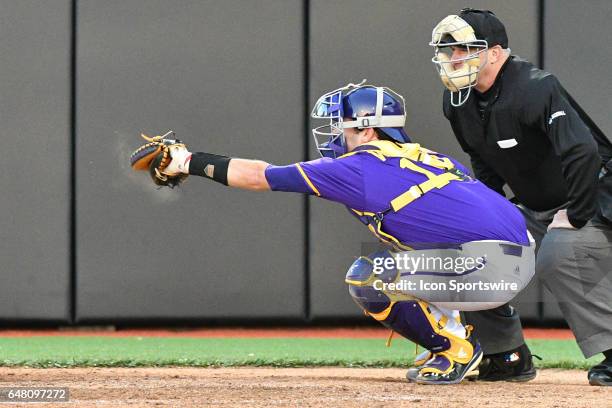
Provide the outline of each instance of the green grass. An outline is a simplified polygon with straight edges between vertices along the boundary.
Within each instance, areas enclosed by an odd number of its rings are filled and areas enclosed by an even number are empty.
[[[133,337],[120,338],[106,337],[52,337],[0,338],[0,366],[58,367],[74,367],[78,366],[103,367],[178,366],[212,367],[221,366],[267,366],[288,367],[321,366],[370,367],[408,367],[414,356],[414,345],[402,339],[395,338],[391,347],[386,348],[382,339],[344,339],[258,338],[254,339],[240,338],[179,338]],[[574,368],[586,368],[600,361],[600,356],[585,361],[573,340],[531,340],[529,344],[533,352],[544,358],[536,363],[541,367]]]

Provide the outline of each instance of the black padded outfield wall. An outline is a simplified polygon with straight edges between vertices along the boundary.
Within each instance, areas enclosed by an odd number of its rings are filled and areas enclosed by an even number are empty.
[[[373,7],[372,1],[360,0],[330,1],[312,0],[310,16],[310,48],[311,52],[310,85],[311,105],[323,92],[366,78],[372,84],[389,86],[405,97],[407,116],[406,131],[412,139],[428,148],[449,154],[469,165],[468,157],[461,151],[441,110],[443,87],[431,62],[434,50],[428,46],[433,28],[445,15],[457,13],[467,3],[459,1],[405,1],[397,0],[380,2],[385,7]],[[313,317],[356,316],[362,314],[348,294],[344,279],[347,268],[360,253],[362,243],[375,240],[343,207],[311,198],[310,226],[311,230],[311,309]],[[471,7],[483,7],[493,10],[506,24],[513,52],[533,61],[538,57],[538,25],[537,2],[528,0],[510,2],[499,1],[476,1],[471,3]],[[519,307],[524,317],[537,317],[538,284],[534,284],[523,296],[523,302]],[[316,157],[316,151],[311,148],[311,157]]]
[[[346,270],[365,244],[375,241],[340,205],[287,193],[243,193],[193,176],[179,190],[155,190],[144,173],[138,175],[128,167],[128,154],[140,143],[139,132],[157,134],[171,129],[193,149],[285,164],[316,157],[306,113],[321,93],[366,78],[372,83],[389,86],[406,97],[408,134],[417,142],[467,162],[441,112],[442,86],[430,61],[433,51],[428,45],[433,26],[445,16],[467,5],[460,1],[271,0],[0,0],[1,37],[0,100],[4,146],[1,239],[0,321],[93,322],[119,323],[139,320],[155,322],[266,318],[302,322],[312,319],[361,317],[343,282]],[[520,0],[508,2],[474,1],[469,6],[490,8],[506,23],[512,51],[553,71],[606,133],[612,134],[610,86],[605,71],[612,57],[604,41],[612,34],[605,18],[612,13],[612,4],[603,0],[585,2]],[[535,282],[517,303],[523,317],[557,319],[561,316],[551,297]],[[540,32],[544,32],[543,52],[540,56]]]
[[[2,192],[0,196],[0,278],[0,321],[39,320],[68,322],[70,318],[70,151],[70,84],[71,4],[69,0],[51,0],[45,1],[27,0],[13,1],[1,0],[0,6],[0,118],[2,133],[2,159],[0,165]]]
[[[304,314],[304,199],[298,195],[239,192],[197,177],[190,178],[183,188],[156,190],[144,174],[135,174],[128,165],[129,152],[140,143],[139,132],[156,134],[171,129],[193,149],[281,163],[295,162],[303,158],[303,9],[300,0],[259,0],[256,5],[242,1],[158,0],[103,1],[85,0],[77,2],[77,99],[77,321],[166,318],[192,319],[234,317],[301,318]]]

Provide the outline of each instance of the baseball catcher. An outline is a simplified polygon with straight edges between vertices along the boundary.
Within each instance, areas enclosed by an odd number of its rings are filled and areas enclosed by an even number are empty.
[[[496,307],[510,300],[529,282],[534,272],[534,248],[521,213],[512,203],[470,176],[468,170],[455,160],[412,143],[403,128],[405,121],[404,98],[389,88],[362,84],[350,84],[321,96],[313,108],[312,117],[326,122],[312,130],[321,159],[281,166],[273,165],[262,161],[227,157],[203,152],[191,153],[183,143],[163,136],[145,139],[149,142],[131,155],[133,169],[148,170],[157,185],[175,186],[188,175],[200,176],[232,187],[255,191],[281,191],[308,194],[342,204],[384,244],[386,249],[359,258],[350,266],[345,279],[354,302],[370,316],[395,332],[426,349],[409,373],[408,378],[422,384],[455,384],[475,375],[483,354],[478,341],[471,334],[472,328],[461,323],[458,310],[478,310]],[[511,281],[515,287],[484,296],[485,290],[473,291],[443,290],[439,288],[484,286]],[[468,266],[468,258],[476,260]]]

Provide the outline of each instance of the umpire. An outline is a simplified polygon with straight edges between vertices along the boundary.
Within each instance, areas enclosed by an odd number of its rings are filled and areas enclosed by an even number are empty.
[[[443,110],[461,147],[470,157],[475,176],[492,189],[503,195],[506,183],[514,194],[513,201],[519,206],[538,245],[536,274],[555,297],[585,357],[603,353],[606,360],[588,370],[588,378],[591,385],[612,386],[612,228],[606,217],[609,206],[600,178],[612,154],[612,144],[561,85],[555,76],[510,53],[505,27],[491,11],[464,9],[457,15],[446,16],[433,30],[431,46],[436,50],[433,60],[444,86]],[[485,354],[480,367],[480,380],[527,381],[535,377],[531,354],[525,343],[518,314],[510,305],[488,311],[466,313],[466,321],[474,325]]]

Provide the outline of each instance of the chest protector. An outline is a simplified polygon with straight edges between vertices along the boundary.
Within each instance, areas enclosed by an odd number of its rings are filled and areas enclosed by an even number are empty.
[[[453,181],[461,181],[472,180],[469,176],[460,170],[446,157],[440,157],[434,152],[424,148],[415,143],[398,144],[387,141],[375,141],[363,145],[365,148],[347,154],[341,157],[345,157],[355,154],[371,154],[383,162],[390,158],[400,158],[399,163],[400,168],[425,175],[428,179],[420,183],[413,185],[404,192],[390,201],[387,209],[377,212],[370,212],[351,209],[358,217],[380,241],[390,245],[399,250],[410,250],[411,248],[383,230],[383,222],[386,215],[390,213],[395,213],[434,189],[441,189]],[[428,169],[424,165],[443,170],[437,174]]]

